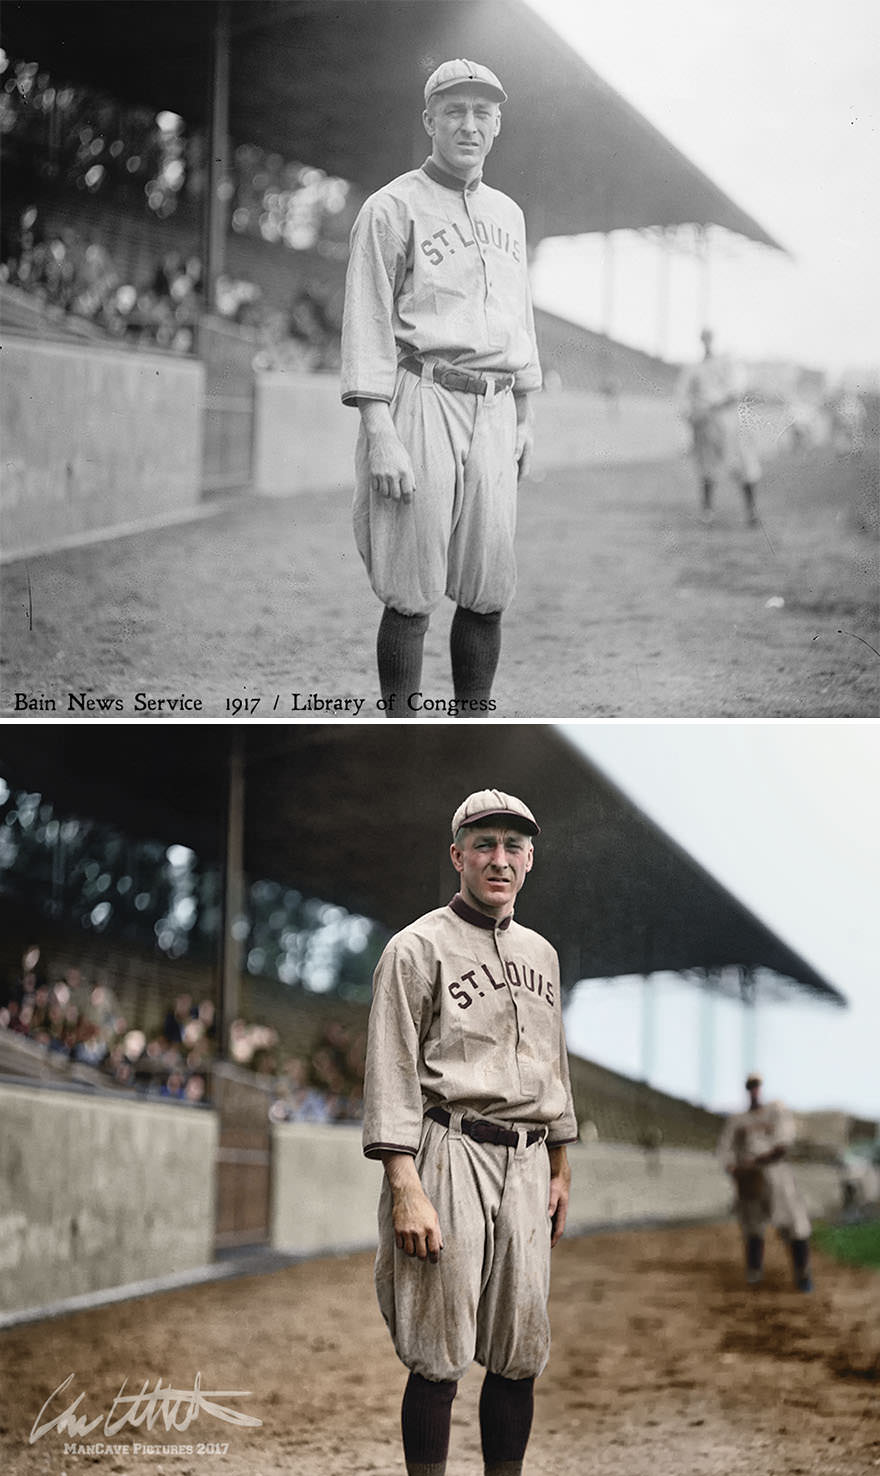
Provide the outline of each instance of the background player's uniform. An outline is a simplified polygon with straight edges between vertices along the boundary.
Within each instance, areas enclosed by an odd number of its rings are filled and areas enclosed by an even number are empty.
[[[743,373],[729,358],[714,355],[684,370],[679,380],[678,395],[684,417],[690,424],[693,436],[692,450],[701,477],[713,483],[726,473],[742,484],[753,485],[761,477],[761,465],[742,409],[745,390]]]
[[[395,1246],[388,1181],[381,1190],[376,1281],[378,1299],[400,1359],[427,1380],[458,1380],[474,1358],[504,1378],[527,1379],[542,1371],[550,1348],[547,1304],[550,1247],[548,1146],[577,1139],[564,1038],[557,955],[545,938],[507,918],[496,923],[458,897],[447,907],[428,913],[391,939],[376,970],[368,1036],[363,1141],[367,1157],[386,1151],[413,1153],[425,1192],[438,1211],[445,1244],[438,1265],[406,1255]],[[515,1145],[475,1141],[462,1129],[461,1118],[489,1120],[515,1134]],[[448,1125],[426,1115],[437,1108],[450,1114]]]
[[[779,1102],[770,1102],[731,1116],[726,1122],[718,1143],[718,1154],[727,1169],[732,1171],[737,1190],[736,1209],[745,1247],[747,1279],[753,1282],[761,1280],[765,1234],[770,1226],[774,1226],[790,1247],[796,1285],[804,1292],[812,1289],[809,1267],[810,1220],[789,1164],[783,1157],[766,1164],[751,1166],[749,1160],[774,1150],[788,1150],[795,1140],[796,1126],[792,1114]]]
[[[516,202],[478,180],[466,185],[428,159],[422,167],[401,176],[366,200],[352,230],[342,337],[342,397],[345,404],[371,398],[389,403],[398,434],[413,462],[415,493],[411,504],[371,492],[365,431],[361,427],[356,455],[355,538],[375,591],[383,603],[407,615],[428,615],[446,594],[462,607],[480,614],[503,611],[515,591],[514,536],[517,480],[515,408],[511,391],[537,391],[541,383],[528,278],[524,218]],[[442,386],[431,372],[437,359],[489,379],[488,395]],[[415,355],[415,373],[401,365]]]

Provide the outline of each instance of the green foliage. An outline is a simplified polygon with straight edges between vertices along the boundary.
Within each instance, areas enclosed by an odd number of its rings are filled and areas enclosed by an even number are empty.
[[[819,1224],[814,1231],[814,1241],[818,1248],[840,1261],[852,1264],[880,1269],[880,1220],[866,1220],[845,1224]]]

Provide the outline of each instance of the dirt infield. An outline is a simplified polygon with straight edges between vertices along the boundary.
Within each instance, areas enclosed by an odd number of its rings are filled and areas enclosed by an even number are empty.
[[[769,1247],[766,1284],[748,1291],[741,1282],[737,1231],[725,1226],[612,1233],[562,1242],[554,1254],[551,1363],[537,1385],[535,1425],[526,1466],[528,1476],[874,1476],[880,1464],[880,1274],[816,1259],[817,1291],[810,1297],[791,1292],[781,1245]],[[374,1302],[369,1254],[304,1263],[279,1272],[119,1305],[0,1334],[4,1410],[0,1416],[0,1469],[14,1476],[150,1471],[165,1476],[213,1472],[236,1476],[402,1476],[397,1417],[404,1378]],[[228,1452],[187,1455],[64,1454],[64,1436],[53,1428],[29,1446],[28,1435],[46,1398],[74,1371],[77,1378],[41,1418],[48,1421],[82,1392],[78,1415],[103,1421],[125,1376],[137,1392],[157,1379],[190,1390],[198,1370],[205,1390],[250,1390],[250,1397],[226,1403],[263,1420],[261,1429],[238,1429],[203,1412],[189,1429],[172,1435],[125,1426],[112,1437],[99,1428],[81,1440],[124,1444],[228,1442]],[[462,1384],[454,1409],[449,1476],[480,1476],[476,1408],[481,1373],[473,1368]]]
[[[519,592],[505,623],[494,718],[876,716],[880,713],[876,447],[862,456],[835,457],[829,450],[771,462],[760,492],[761,527],[748,530],[734,488],[722,489],[713,526],[697,520],[693,470],[686,461],[555,471],[521,488],[519,526]],[[260,698],[256,718],[375,718],[374,646],[379,610],[352,544],[347,491],[335,494],[238,501],[207,521],[14,564],[4,572],[0,709],[22,717],[237,716],[232,700]],[[422,689],[430,703],[451,698],[447,644],[451,608],[447,601],[429,629]],[[137,711],[136,693],[152,698],[190,696],[202,709]],[[364,701],[360,710],[308,709],[304,705],[311,695]],[[70,707],[68,692],[110,703],[104,708]],[[15,711],[16,693],[25,693],[33,705]]]

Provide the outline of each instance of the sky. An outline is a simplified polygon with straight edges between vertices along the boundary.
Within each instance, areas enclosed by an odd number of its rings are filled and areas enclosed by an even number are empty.
[[[871,0],[677,0],[617,0],[611,5],[582,0],[528,0],[532,7],[576,48],[588,63],[794,256],[790,258],[724,232],[723,251],[710,267],[709,318],[726,350],[749,359],[785,359],[838,374],[847,367],[877,366],[880,355],[880,276],[873,265],[880,233],[880,5]],[[692,256],[676,255],[671,266],[670,310],[665,330],[658,311],[659,249],[629,232],[614,233],[615,304],[610,326],[614,337],[679,361],[696,357],[703,306],[702,276]],[[533,274],[534,297],[541,306],[602,331],[602,237],[592,236],[542,244]]]
[[[696,989],[669,978],[655,983],[657,1042],[650,1082],[659,1088],[722,1111],[742,1104],[745,1069],[757,1068],[764,1074],[767,1097],[780,1097],[797,1110],[834,1108],[880,1120],[880,732],[880,725],[867,721],[695,722],[669,721],[563,725],[561,731],[672,837],[849,1000],[848,1010],[816,1005],[800,995],[782,1005],[758,1005],[755,1037],[745,1057],[740,1006],[718,1002],[713,1027],[715,1066],[711,1096],[700,1062],[702,996]],[[580,984],[565,1016],[570,1050],[635,1077],[642,1076],[641,1023],[642,980],[607,984],[597,981]]]

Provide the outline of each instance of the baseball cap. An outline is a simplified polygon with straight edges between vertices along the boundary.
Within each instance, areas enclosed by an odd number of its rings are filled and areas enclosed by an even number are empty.
[[[431,75],[425,84],[424,95],[426,105],[433,94],[455,87],[465,85],[469,82],[478,83],[481,87],[490,92],[497,101],[502,102],[507,101],[507,95],[498,78],[491,70],[484,66],[466,59],[454,59],[442,63]]]
[[[747,1089],[753,1085],[760,1086],[763,1084],[762,1077],[756,1073],[751,1073],[746,1077],[745,1085]]]
[[[491,817],[509,817],[519,822],[518,826],[532,836],[540,834],[540,829],[531,811],[519,798],[495,789],[487,789],[471,794],[456,810],[452,819],[453,838],[461,826],[476,824]]]

